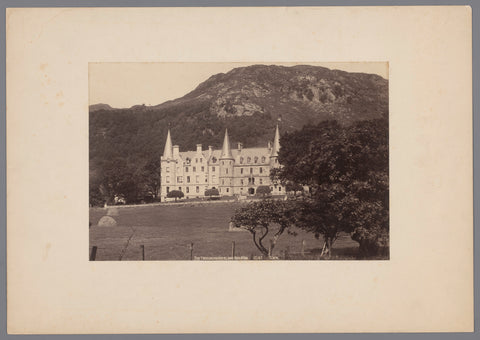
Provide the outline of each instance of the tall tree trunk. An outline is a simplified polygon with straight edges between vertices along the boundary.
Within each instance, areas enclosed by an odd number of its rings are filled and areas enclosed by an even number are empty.
[[[328,237],[327,240],[328,257],[330,260],[331,256],[332,240],[332,238],[330,237]]]

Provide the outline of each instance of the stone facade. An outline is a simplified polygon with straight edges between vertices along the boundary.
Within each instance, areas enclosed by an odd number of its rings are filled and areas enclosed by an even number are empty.
[[[254,195],[258,186],[270,186],[273,195],[280,195],[285,194],[285,188],[271,183],[269,175],[272,168],[279,166],[278,159],[278,153],[280,146],[280,137],[277,125],[273,142],[263,148],[243,148],[241,143],[238,143],[237,148],[231,148],[230,141],[226,129],[222,150],[214,150],[210,145],[207,150],[203,150],[201,144],[197,144],[196,151],[190,151],[180,152],[178,145],[172,145],[170,130],[168,133],[163,156],[161,158],[161,184],[160,193],[161,199],[165,200],[169,191],[174,190],[179,190],[183,192],[186,198],[204,197],[205,190],[215,188],[219,190],[220,196],[243,196]]]

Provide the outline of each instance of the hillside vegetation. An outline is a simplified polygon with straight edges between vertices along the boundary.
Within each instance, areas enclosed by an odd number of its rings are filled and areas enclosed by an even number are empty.
[[[297,131],[306,125],[313,125],[326,120],[335,120],[344,125],[349,125],[356,121],[388,117],[388,81],[377,75],[339,71],[316,66],[295,66],[291,67],[255,65],[234,69],[228,73],[214,75],[202,83],[193,91],[180,98],[154,106],[136,105],[130,108],[114,109],[105,104],[98,104],[90,107],[89,120],[90,176],[91,202],[109,200],[120,193],[132,200],[144,193],[158,188],[158,175],[159,159],[163,149],[168,128],[170,126],[173,141],[182,151],[195,149],[195,144],[202,143],[205,149],[209,144],[220,149],[225,128],[229,129],[230,139],[233,145],[238,141],[243,143],[244,147],[265,146],[273,137],[275,124],[279,122],[281,133]]]

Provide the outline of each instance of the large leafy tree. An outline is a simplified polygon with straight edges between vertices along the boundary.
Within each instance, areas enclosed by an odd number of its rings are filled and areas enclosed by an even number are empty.
[[[281,141],[282,147],[279,154],[279,161],[283,166],[272,172],[272,180],[284,183],[296,183],[310,187],[310,194],[299,203],[296,226],[314,233],[317,238],[323,237],[325,253],[331,254],[331,249],[340,232],[344,231],[352,233],[352,238],[358,242],[364,255],[371,255],[388,244],[388,123],[385,119],[358,122],[346,128],[335,121],[326,121],[316,126],[305,127],[300,131],[283,135]]]
[[[266,199],[266,200],[252,202],[243,207],[237,209],[231,220],[236,227],[245,229],[252,234],[253,241],[258,250],[265,256],[271,256],[274,249],[280,236],[294,224],[295,216],[295,206],[286,201]],[[269,246],[265,246],[264,241],[269,234]]]

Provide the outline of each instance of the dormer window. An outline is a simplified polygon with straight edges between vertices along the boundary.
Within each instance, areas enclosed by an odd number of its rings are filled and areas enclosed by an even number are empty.
[[[247,159],[247,163],[250,163],[251,161],[251,157],[248,157]]]
[[[266,159],[266,158],[264,155],[261,160],[262,163],[265,163]]]
[[[216,163],[217,159],[216,157],[212,157],[212,163]]]
[[[258,161],[258,157],[255,157],[254,159],[254,163],[257,163]]]
[[[240,157],[240,164],[243,164],[244,158],[242,157]]]

